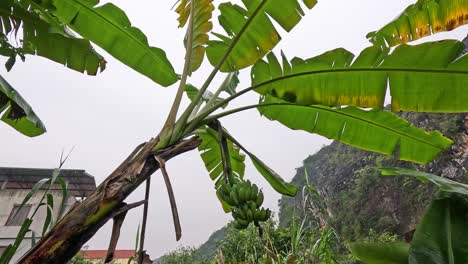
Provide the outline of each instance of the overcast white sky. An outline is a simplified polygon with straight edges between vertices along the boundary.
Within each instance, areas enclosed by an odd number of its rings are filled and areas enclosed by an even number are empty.
[[[129,153],[135,146],[153,136],[159,131],[175,94],[176,86],[161,88],[148,79],[108,56],[107,70],[96,77],[89,77],[67,69],[60,65],[41,58],[28,56],[26,63],[18,62],[10,73],[0,66],[0,73],[26,98],[48,129],[46,134],[36,138],[27,138],[0,122],[0,166],[53,168],[57,166],[62,149],[68,150],[75,145],[75,149],[65,167],[87,170],[100,183]],[[212,183],[197,152],[197,150],[169,161],[167,165],[175,192],[183,231],[182,239],[176,243],[166,190],[159,172],[153,176],[146,246],[148,251],[153,258],[181,246],[197,246],[207,240],[211,233],[226,224],[231,218],[229,214],[224,214],[216,198]],[[416,1],[402,0],[397,1],[371,0],[321,0],[290,34],[286,35],[274,51],[284,50],[287,56],[307,58],[341,46],[357,54],[369,44],[365,37],[368,32],[378,29],[401,13],[405,7]],[[330,141],[321,137],[287,129],[278,124],[262,119],[255,110],[222,120],[225,126],[249,149],[256,154],[287,180],[291,179],[304,159]],[[174,1],[141,0],[137,1],[111,0],[125,11],[134,25],[138,27],[148,36],[151,44],[164,49],[178,73],[182,71],[184,52],[182,41],[184,30],[177,29],[176,15],[170,9]],[[122,249],[133,249],[136,231],[141,216],[141,208],[128,213],[118,247]],[[262,187],[265,193],[265,204],[277,212],[278,196],[259,175],[248,161],[246,176]],[[112,225],[106,225],[88,244],[90,249],[106,249]],[[194,75],[190,82],[200,84],[211,68],[206,61],[201,70]],[[233,105],[243,105],[258,100],[252,93]],[[242,71],[240,88],[249,86],[249,71]],[[143,199],[143,185],[129,198],[130,202]],[[462,40],[467,28],[461,28],[447,35]],[[216,6],[222,1],[215,1]]]

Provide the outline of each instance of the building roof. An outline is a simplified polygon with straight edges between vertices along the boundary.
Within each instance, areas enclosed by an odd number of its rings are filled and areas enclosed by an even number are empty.
[[[54,170],[52,169],[29,168],[0,167],[0,189],[31,189],[36,183],[42,179],[51,177]],[[60,175],[68,184],[68,189],[71,194],[78,197],[86,197],[96,189],[96,183],[94,177],[86,172],[85,170],[67,169],[63,169],[60,171]],[[54,184],[51,189],[61,189],[58,184]]]
[[[106,257],[107,251],[108,250],[81,250],[80,253],[85,259],[102,259]],[[134,250],[115,250],[114,255],[114,259],[128,259],[136,254]]]

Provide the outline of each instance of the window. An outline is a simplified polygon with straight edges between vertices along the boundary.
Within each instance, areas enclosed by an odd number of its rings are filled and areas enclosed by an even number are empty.
[[[29,212],[31,208],[31,205],[24,205],[24,206],[20,208],[20,205],[15,205],[11,212],[5,225],[8,226],[21,226],[26,218],[28,217]]]
[[[0,256],[3,254],[6,249],[6,246],[0,246]]]

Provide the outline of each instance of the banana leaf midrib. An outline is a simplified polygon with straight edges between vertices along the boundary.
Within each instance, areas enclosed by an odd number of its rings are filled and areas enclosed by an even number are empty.
[[[344,72],[409,72],[426,73],[449,74],[468,74],[468,70],[466,71],[458,70],[436,69],[429,69],[407,68],[347,68],[341,69],[335,69],[319,70],[296,73],[286,75],[271,79],[254,85],[246,89],[250,90],[254,90],[262,86],[270,84],[279,81],[292,78],[308,75],[312,75],[329,73]]]
[[[95,14],[102,19],[110,24],[114,27],[117,28],[118,31],[122,32],[131,39],[137,43],[145,49],[143,50],[147,50],[156,61],[159,61],[159,58],[156,57],[151,50],[150,47],[149,42],[148,45],[147,45],[141,42],[139,39],[135,38],[130,34],[124,30],[121,29],[121,27],[115,24],[111,21],[94,10],[88,6],[81,3],[80,1],[72,0],[74,2],[88,10],[90,12]],[[111,2],[110,2],[111,4],[113,3]]]
[[[317,109],[328,112],[337,114],[369,124],[383,129],[393,133],[410,139],[433,147],[438,149],[445,150],[444,148],[419,139],[410,135],[399,132],[396,130],[365,119],[339,111],[339,109],[334,110],[329,108],[325,106],[317,105],[301,105],[290,103],[269,103],[265,104],[258,104],[249,106],[242,109],[241,111],[260,107],[281,106],[286,106],[301,107]],[[223,116],[219,116],[216,118],[220,118]]]
[[[57,28],[63,28],[63,24],[62,26],[56,19],[54,19],[50,13],[46,11],[39,5],[33,1],[29,1],[30,5],[34,6],[35,9],[40,11],[42,15],[43,15],[48,18],[48,22],[52,22]],[[74,37],[73,35],[72,37]]]
[[[401,133],[393,129],[379,124],[362,118],[338,111],[334,111],[325,107],[310,106],[313,108],[316,108],[324,110],[328,112],[337,113],[341,115],[349,117],[375,126],[378,127],[385,129],[395,134],[403,136],[422,143],[442,150],[446,150],[445,149],[438,146],[411,136],[407,134]],[[298,105],[294,105],[294,106],[298,106],[307,107],[307,106]]]
[[[234,48],[243,35],[247,30],[248,28],[252,23],[252,22],[255,18],[260,12],[260,11],[265,5],[269,0],[263,0],[257,7],[252,14],[247,20],[246,22],[236,36],[235,36],[230,45],[223,56],[218,63],[217,67],[221,67],[234,49]]]

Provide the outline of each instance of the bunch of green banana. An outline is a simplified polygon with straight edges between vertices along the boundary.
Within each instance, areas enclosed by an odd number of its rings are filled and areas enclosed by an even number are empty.
[[[253,184],[253,186],[249,180],[245,181],[239,181],[233,184],[223,183],[217,191],[218,196],[233,208],[232,213],[234,220],[234,226],[239,229],[243,229],[247,228],[249,224],[253,222],[257,226],[259,226],[259,222],[263,222],[269,219],[271,212],[269,209],[260,208],[263,202],[264,198],[263,192],[254,184]]]

